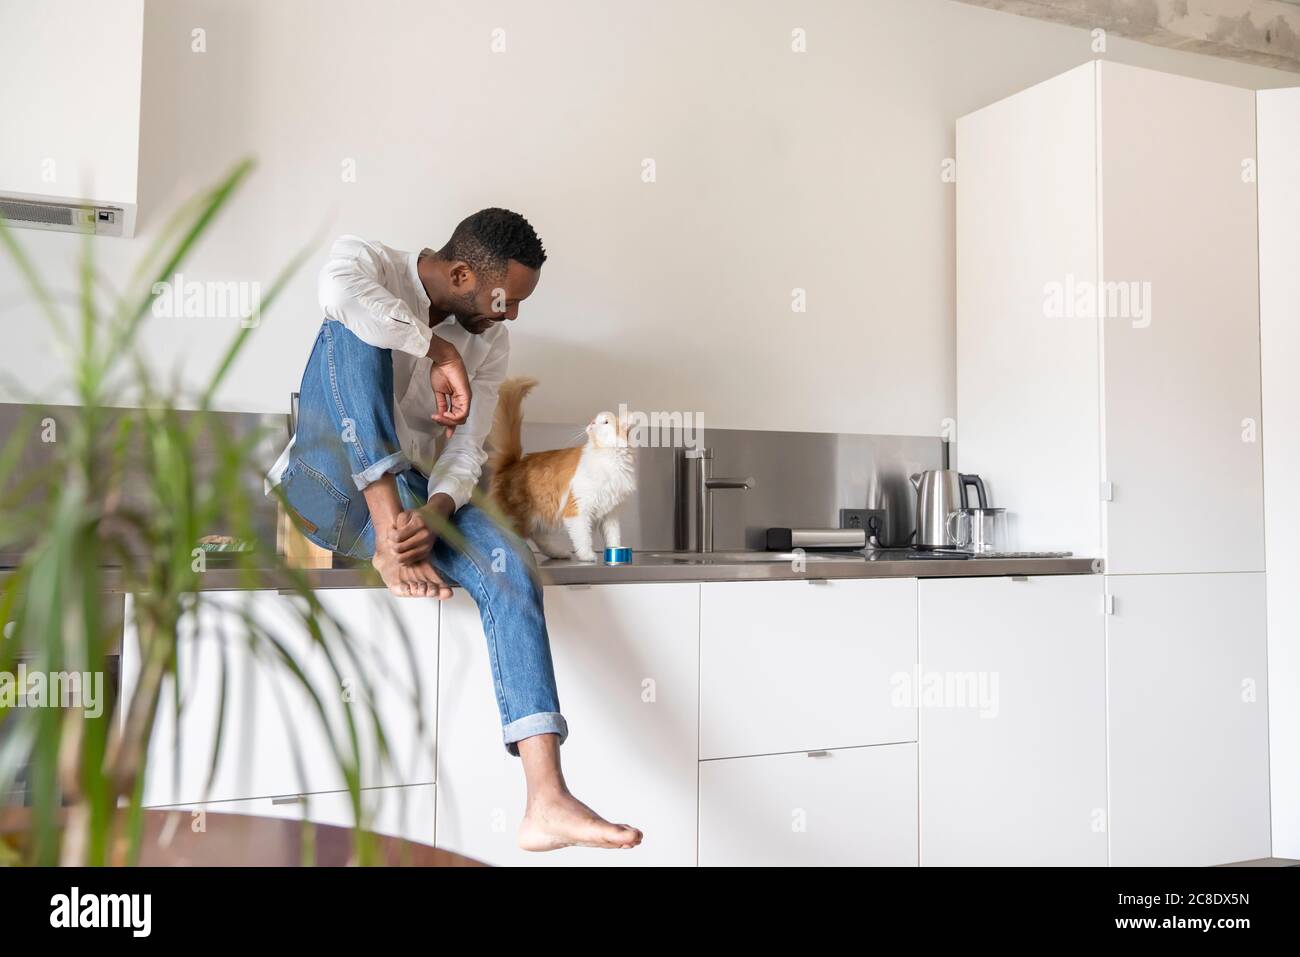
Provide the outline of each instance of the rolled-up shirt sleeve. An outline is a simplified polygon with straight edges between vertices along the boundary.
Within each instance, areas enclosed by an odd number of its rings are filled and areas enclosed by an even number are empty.
[[[468,501],[479,480],[487,455],[484,447],[494,418],[499,389],[506,376],[509,348],[507,331],[502,328],[484,360],[471,375],[472,399],[470,413],[465,424],[458,427],[439,455],[430,474],[429,495],[444,493],[450,496],[458,509]]]
[[[364,240],[354,236],[342,236],[334,242],[329,257],[318,277],[318,294],[320,305],[326,317],[340,322],[363,341],[377,348],[396,350],[423,357],[428,353],[432,332],[428,322],[417,317],[409,306],[384,285],[386,279],[384,265],[379,253]]]

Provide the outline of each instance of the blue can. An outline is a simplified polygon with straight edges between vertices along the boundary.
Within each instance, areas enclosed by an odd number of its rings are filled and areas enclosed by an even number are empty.
[[[633,556],[631,547],[606,547],[603,554],[605,564],[610,565],[621,565],[631,563]]]

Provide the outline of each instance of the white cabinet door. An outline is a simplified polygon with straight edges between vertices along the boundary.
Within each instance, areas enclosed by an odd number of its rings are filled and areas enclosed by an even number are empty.
[[[891,693],[900,675],[910,675],[916,663],[916,579],[879,579],[861,580],[709,583],[702,585],[700,624],[700,757],[704,759],[913,741],[916,737],[916,712],[913,704],[897,702]]]
[[[1270,853],[1264,575],[1239,574],[1108,577],[1107,587],[1114,600],[1114,614],[1107,617],[1111,864],[1116,865],[1203,866],[1264,857]]]
[[[372,602],[387,600],[380,590],[322,593],[322,603],[346,631],[350,653],[336,656],[337,673],[301,622],[298,600],[272,591],[205,594],[200,613],[182,621],[177,665],[183,702],[178,735],[170,679],[165,682],[152,741],[143,802],[149,806],[345,790],[346,782],[337,754],[350,754],[348,718],[354,723],[361,746],[360,777],[363,787],[433,781],[432,733],[436,688],[437,609],[430,601],[422,617],[415,607],[398,611],[409,622],[410,655],[393,623]],[[278,660],[266,641],[250,646],[244,639],[244,616],[256,622],[302,667],[310,692]],[[128,696],[135,687],[140,666],[137,637],[128,629],[123,645],[123,690]],[[392,757],[382,762],[374,746],[376,732],[364,702],[375,700]],[[425,700],[423,729],[411,695],[417,673]]]
[[[920,698],[920,757],[921,861],[923,865],[1100,865],[1107,864],[1106,789],[1104,579],[1100,576],[1064,576],[1023,579],[993,578],[926,580],[919,583],[919,670],[914,687]]]
[[[346,786],[312,700],[282,666],[273,663],[265,642],[252,647],[243,639],[245,615],[276,637],[287,655],[306,665],[324,707],[336,707],[340,697],[321,683],[308,633],[297,621],[291,603],[273,591],[206,594],[198,614],[187,615],[180,624],[177,657],[181,707],[178,724],[173,697],[175,683],[165,678],[150,746],[143,797],[145,807],[342,789]],[[142,666],[137,636],[129,625],[124,636],[122,659],[123,694],[132,695]]]
[[[160,808],[189,814],[182,826],[202,826],[195,813],[201,811],[214,814],[235,814],[303,821],[349,828],[354,826],[356,815],[350,795],[347,790],[278,797],[176,805]],[[373,833],[394,836],[432,846],[434,842],[436,797],[434,784],[363,789],[360,793],[362,825]]]
[[[1255,156],[1255,95],[1252,91],[1103,61],[1100,70],[1102,281],[1149,299],[1140,315],[1137,310],[1103,320],[1105,476],[1114,485],[1113,500],[1105,505],[1107,572],[1115,574],[1240,571],[1263,571],[1263,536],[1256,189],[1243,174],[1242,163]],[[1207,545],[1205,515],[1213,516]]]
[[[917,757],[914,743],[706,761],[700,762],[700,824],[699,863],[703,866],[913,866],[917,865]]]
[[[1088,557],[1101,554],[1099,379],[1099,338],[1096,319],[1071,310],[1074,286],[1091,286],[1098,277],[1096,64],[1091,62],[957,120],[956,128],[958,179],[956,186],[956,318],[957,468],[982,474],[994,504],[1008,507],[1014,547],[1071,551]]]
[[[562,750],[563,769],[572,793],[609,819],[634,825],[645,833],[644,845],[631,851],[569,849],[543,854],[524,853],[515,846],[515,833],[524,811],[525,791],[519,760],[505,752],[482,628],[474,602],[461,590],[442,607],[440,676],[438,845],[493,864],[566,865],[694,865],[696,856],[698,651],[699,586],[695,584],[628,584],[579,588],[554,585],[545,589],[547,619],[562,711],[571,733]]]
[[[435,780],[434,734],[437,717],[437,670],[439,610],[435,599],[398,599],[382,588],[321,591],[318,595],[323,607],[348,634],[353,654],[339,663],[344,693],[355,722],[363,732],[362,787],[375,787],[429,783]],[[377,740],[369,704],[377,714],[389,755],[383,759],[370,745]]]

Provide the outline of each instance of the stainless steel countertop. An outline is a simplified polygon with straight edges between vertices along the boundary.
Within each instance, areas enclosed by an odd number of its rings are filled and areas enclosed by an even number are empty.
[[[558,585],[598,584],[632,582],[814,580],[831,579],[972,577],[1090,574],[1100,570],[1101,564],[1082,557],[1005,559],[907,558],[888,552],[806,553],[797,564],[793,556],[764,557],[772,553],[726,553],[719,555],[635,552],[633,564],[619,566],[551,560],[539,562],[543,583]]]
[[[897,553],[808,553],[798,566],[792,556],[774,557],[774,553],[716,553],[710,556],[692,553],[637,552],[631,564],[615,566],[563,560],[539,561],[540,576],[545,585],[570,586],[625,583],[910,578],[1082,575],[1101,571],[1101,563],[1085,557],[1009,559],[913,559],[899,557]],[[307,579],[316,589],[346,589],[380,587],[378,579],[367,566],[347,569],[306,570]],[[234,569],[210,568],[203,574],[202,590],[237,590],[249,588],[243,572]],[[254,587],[265,590],[284,587],[285,583],[275,572],[267,570]],[[121,591],[121,582],[110,568],[104,573],[107,591]]]

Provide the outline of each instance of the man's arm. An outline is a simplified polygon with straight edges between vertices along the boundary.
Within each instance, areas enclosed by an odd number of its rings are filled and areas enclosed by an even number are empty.
[[[377,348],[402,351],[417,356],[427,356],[434,362],[432,382],[439,412],[432,419],[447,428],[448,436],[467,419],[471,404],[471,387],[460,356],[454,346],[434,334],[425,317],[417,317],[408,305],[383,285],[384,269],[378,252],[357,236],[342,236],[333,244],[329,258],[318,277],[318,298],[325,317],[341,323],[366,343]]]
[[[437,535],[446,528],[452,514],[468,501],[477,484],[487,457],[484,447],[494,417],[499,389],[506,376],[509,347],[504,328],[483,363],[476,370],[472,378],[475,400],[467,421],[448,442],[431,469],[428,504],[418,512],[403,512],[395,522],[391,541],[401,560],[406,563],[423,560],[436,541]]]
[[[433,335],[427,319],[418,317],[406,303],[383,285],[384,271],[380,254],[363,240],[353,236],[342,236],[334,242],[328,259],[318,276],[318,298],[325,316],[340,322],[364,342],[377,348],[402,351],[415,356],[428,356]]]
[[[468,501],[479,480],[487,455],[484,448],[494,418],[499,388],[506,377],[509,349],[507,331],[502,327],[488,354],[472,375],[474,402],[465,423],[446,444],[430,472],[429,491],[430,499],[440,493],[448,495],[457,510]]]

